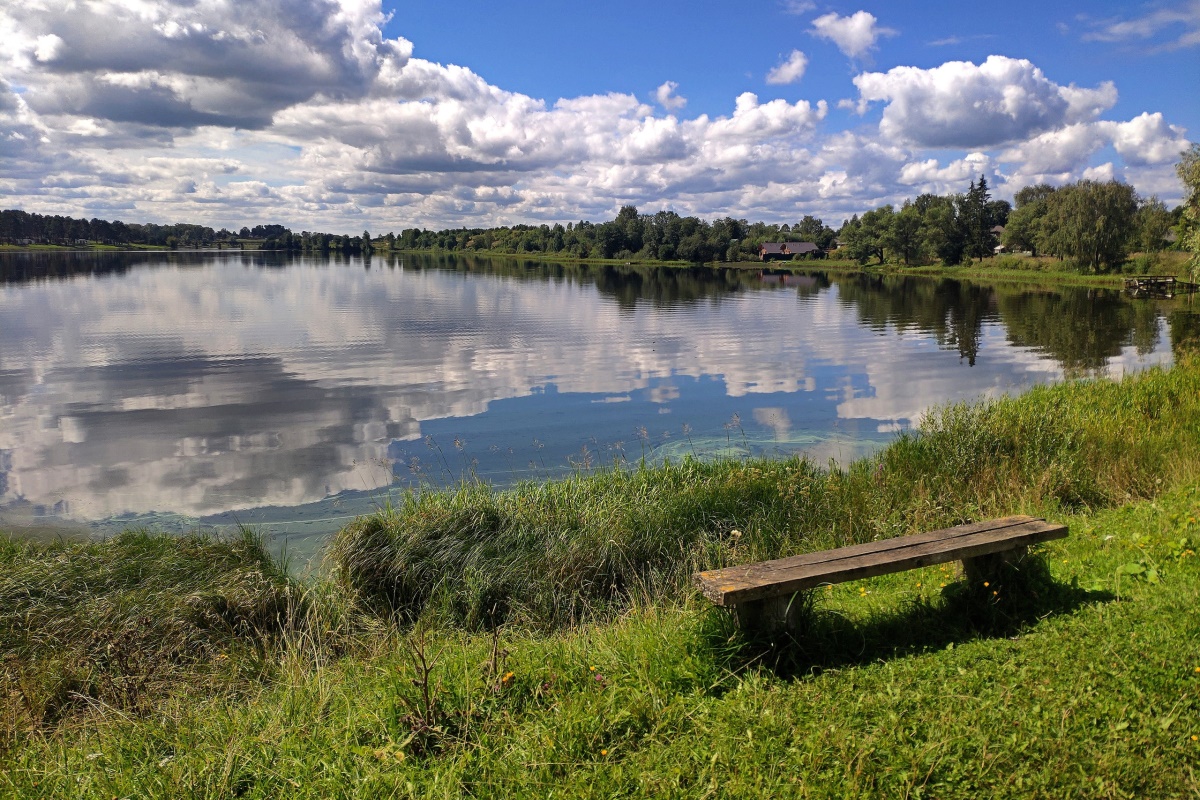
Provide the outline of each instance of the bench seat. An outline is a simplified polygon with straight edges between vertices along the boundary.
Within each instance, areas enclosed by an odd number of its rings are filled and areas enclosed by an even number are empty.
[[[757,605],[775,598],[788,598],[795,593],[820,586],[886,574],[953,561],[962,560],[969,577],[976,565],[998,555],[1021,554],[1029,545],[1067,536],[1067,526],[1021,515],[967,524],[939,530],[698,573],[697,578],[702,593],[718,606],[759,610]]]

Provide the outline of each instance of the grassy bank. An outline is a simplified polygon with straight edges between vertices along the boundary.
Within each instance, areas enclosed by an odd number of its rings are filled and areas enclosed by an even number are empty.
[[[838,272],[881,274],[899,274],[1049,285],[1065,285],[1120,289],[1126,276],[1143,274],[1172,275],[1186,281],[1192,280],[1189,253],[1176,250],[1150,254],[1134,253],[1123,265],[1119,272],[1100,274],[1084,273],[1058,258],[1002,255],[954,266],[931,265],[907,266],[897,262],[863,265],[854,260],[832,257],[814,260],[761,262],[757,260],[730,262],[711,262],[702,266],[724,269],[760,270],[764,268],[801,271],[820,270]],[[568,264],[692,268],[699,265],[684,261],[673,261],[583,258],[564,253],[513,253],[486,251],[431,250],[377,250],[376,255],[386,257],[392,254],[463,256]]]
[[[342,583],[370,606],[412,619],[432,613],[440,622],[478,628],[506,620],[548,629],[613,615],[639,598],[647,602],[679,595],[695,570],[893,536],[1016,512],[1054,514],[1086,508],[1103,508],[1152,495],[1161,487],[1200,473],[1200,364],[1193,358],[1172,371],[1154,371],[1119,382],[1081,382],[1034,389],[1020,398],[943,408],[928,415],[917,435],[905,435],[880,453],[843,469],[820,467],[804,460],[699,462],[691,460],[638,471],[608,470],[544,484],[527,484],[506,492],[471,483],[452,491],[410,495],[403,504],[345,527],[334,539],[330,552]]]
[[[607,472],[499,493],[475,486],[421,496],[342,531],[333,549],[334,578],[302,585],[274,568],[252,536],[226,542],[129,534],[103,545],[0,545],[0,794],[22,797],[548,797],[552,796],[773,797],[1189,797],[1200,793],[1200,647],[1200,361],[1185,356],[1177,367],[1112,382],[1081,382],[1041,388],[1013,400],[943,409],[878,455],[839,471],[797,461],[691,462],[631,472]],[[793,647],[767,651],[742,640],[724,615],[697,598],[688,581],[694,569],[885,536],[1022,510],[1069,523],[1071,537],[1045,546],[1020,595],[969,598],[955,569],[938,566],[817,591],[811,628]]]

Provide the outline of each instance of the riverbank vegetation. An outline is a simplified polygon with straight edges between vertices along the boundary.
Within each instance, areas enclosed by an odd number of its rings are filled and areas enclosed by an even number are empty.
[[[211,797],[814,796],[1061,797],[1186,796],[1200,791],[1200,666],[1194,645],[1200,626],[1200,358],[1182,353],[1176,366],[1115,381],[1079,381],[1035,389],[1021,397],[941,408],[879,454],[843,468],[796,461],[696,461],[585,472],[562,481],[499,492],[477,484],[419,494],[343,530],[330,550],[329,573],[303,580],[285,575],[251,534],[226,541],[133,534],[95,544],[0,544],[0,793],[45,797],[182,796]],[[1044,546],[1023,594],[978,601],[965,596],[956,572],[946,565],[816,591],[809,631],[787,648],[767,649],[741,639],[727,617],[698,598],[689,581],[694,570],[1022,511],[1069,523],[1071,537]]]

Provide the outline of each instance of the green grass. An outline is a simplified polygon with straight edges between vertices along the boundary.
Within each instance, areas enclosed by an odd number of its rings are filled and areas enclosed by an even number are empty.
[[[817,630],[784,673],[739,643],[720,614],[691,599],[632,609],[618,620],[545,637],[515,628],[492,637],[441,633],[381,636],[371,652],[316,665],[281,653],[275,676],[254,691],[209,697],[177,696],[141,718],[103,712],[22,741],[5,759],[0,791],[30,797],[633,797],[1189,797],[1200,791],[1200,658],[1200,563],[1178,541],[1200,539],[1200,488],[1192,486],[1122,509],[1066,517],[1073,535],[1044,549],[1058,595],[1031,619],[995,630],[957,612],[938,584],[958,585],[953,574],[935,567],[822,591],[817,607]],[[433,664],[427,673],[412,664],[418,652]],[[421,677],[431,686],[429,705],[422,700]]]
[[[252,535],[228,541],[129,534],[104,544],[0,545],[0,797],[941,797],[1195,797],[1200,794],[1200,413],[1200,361],[1184,356],[1177,367],[1112,382],[1071,382],[1003,401],[945,408],[876,457],[837,471],[797,461],[690,462],[631,472],[612,471],[501,493],[474,486],[421,496],[345,531],[335,553],[339,571],[331,579],[299,584],[274,567]],[[1071,526],[1069,538],[1047,544],[1023,569],[1021,587],[993,586],[996,595],[975,596],[951,564],[817,590],[808,629],[791,646],[772,648],[742,639],[727,615],[699,598],[688,582],[693,569],[1019,511],[1044,514]]]
[[[1151,254],[1135,253],[1123,264],[1120,272],[1103,274],[1090,274],[1081,272],[1070,263],[1050,257],[1032,257],[1016,255],[1001,255],[952,267],[938,266],[903,267],[897,264],[885,264],[868,270],[941,277],[984,279],[991,281],[1084,286],[1121,288],[1126,276],[1140,274],[1173,275],[1183,280],[1190,280],[1189,254],[1181,251],[1165,251]]]

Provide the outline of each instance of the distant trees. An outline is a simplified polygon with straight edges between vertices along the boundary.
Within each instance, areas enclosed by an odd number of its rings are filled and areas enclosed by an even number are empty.
[[[861,218],[856,216],[843,226],[840,235],[846,255],[864,265],[874,258],[878,259],[878,263],[884,263],[886,246],[888,246],[894,212],[890,204],[863,213]]]
[[[972,181],[968,192],[958,199],[958,217],[963,230],[965,245],[964,251],[967,257],[981,259],[994,253],[988,204],[990,199],[985,177],[981,175],[978,184]]]
[[[889,255],[907,265],[918,265],[940,261],[946,265],[960,264],[964,258],[981,257],[993,254],[996,240],[991,228],[1007,219],[1009,204],[1003,201],[991,202],[985,178],[981,177],[979,182],[972,181],[966,194],[943,196],[924,194],[904,203],[899,212],[887,205],[854,217],[843,225],[839,234],[848,257],[865,264],[873,258],[882,264]]]
[[[825,224],[819,219],[811,215],[805,215],[796,226],[792,227],[790,233],[797,241],[814,243],[823,250],[828,250],[832,248],[837,236],[836,232]]]
[[[173,246],[182,248],[209,247],[234,241],[234,235],[226,230],[216,231],[208,227],[184,223],[171,225],[141,224],[127,224],[123,222],[35,214],[17,210],[0,210],[0,241],[30,240],[37,243],[73,245],[83,241],[105,244],[139,244],[163,247]]]
[[[18,210],[2,210],[0,214],[0,242],[14,243],[24,241],[42,244],[75,245],[82,241],[99,244],[144,245],[173,249],[218,248],[245,246],[246,241],[263,250],[307,251],[326,252],[339,249],[354,254],[373,247],[369,233],[364,230],[363,237],[336,236],[332,234],[305,231],[298,234],[280,224],[259,224],[252,228],[244,226],[237,232],[186,223],[168,225],[124,223],[120,221],[92,220],[34,214]],[[392,234],[389,242],[396,241]]]
[[[775,225],[726,217],[709,222],[693,216],[684,217],[671,210],[642,215],[632,204],[621,207],[613,220],[599,223],[586,222],[533,226],[526,225],[453,231],[403,230],[395,239],[396,249],[413,250],[432,249],[538,255],[567,255],[578,258],[597,258],[703,262],[718,261],[728,262],[757,257],[761,243],[809,241],[824,249],[832,248],[837,235],[834,230],[809,214],[794,225]]]
[[[1135,215],[1135,247],[1145,253],[1155,253],[1161,251],[1166,244],[1165,239],[1173,224],[1173,218],[1171,213],[1157,196],[1152,196],[1141,201]]]
[[[923,218],[916,206],[907,201],[900,211],[893,216],[882,238],[882,244],[909,266],[921,263],[925,242],[922,234]]]
[[[1043,183],[1018,190],[1015,210],[1007,201],[992,201],[985,177],[971,182],[965,194],[942,196],[926,194],[905,202],[898,213],[889,204],[847,220],[839,233],[845,255],[864,264],[892,259],[910,266],[940,261],[947,266],[993,255],[999,242],[1011,250],[1053,255],[1072,262],[1079,269],[1091,272],[1109,271],[1122,263],[1134,247],[1150,252],[1161,248],[1174,217],[1157,198],[1141,200],[1129,185],[1115,181],[1081,181],[1056,189]],[[1002,241],[994,233],[998,226],[1003,228]]]

